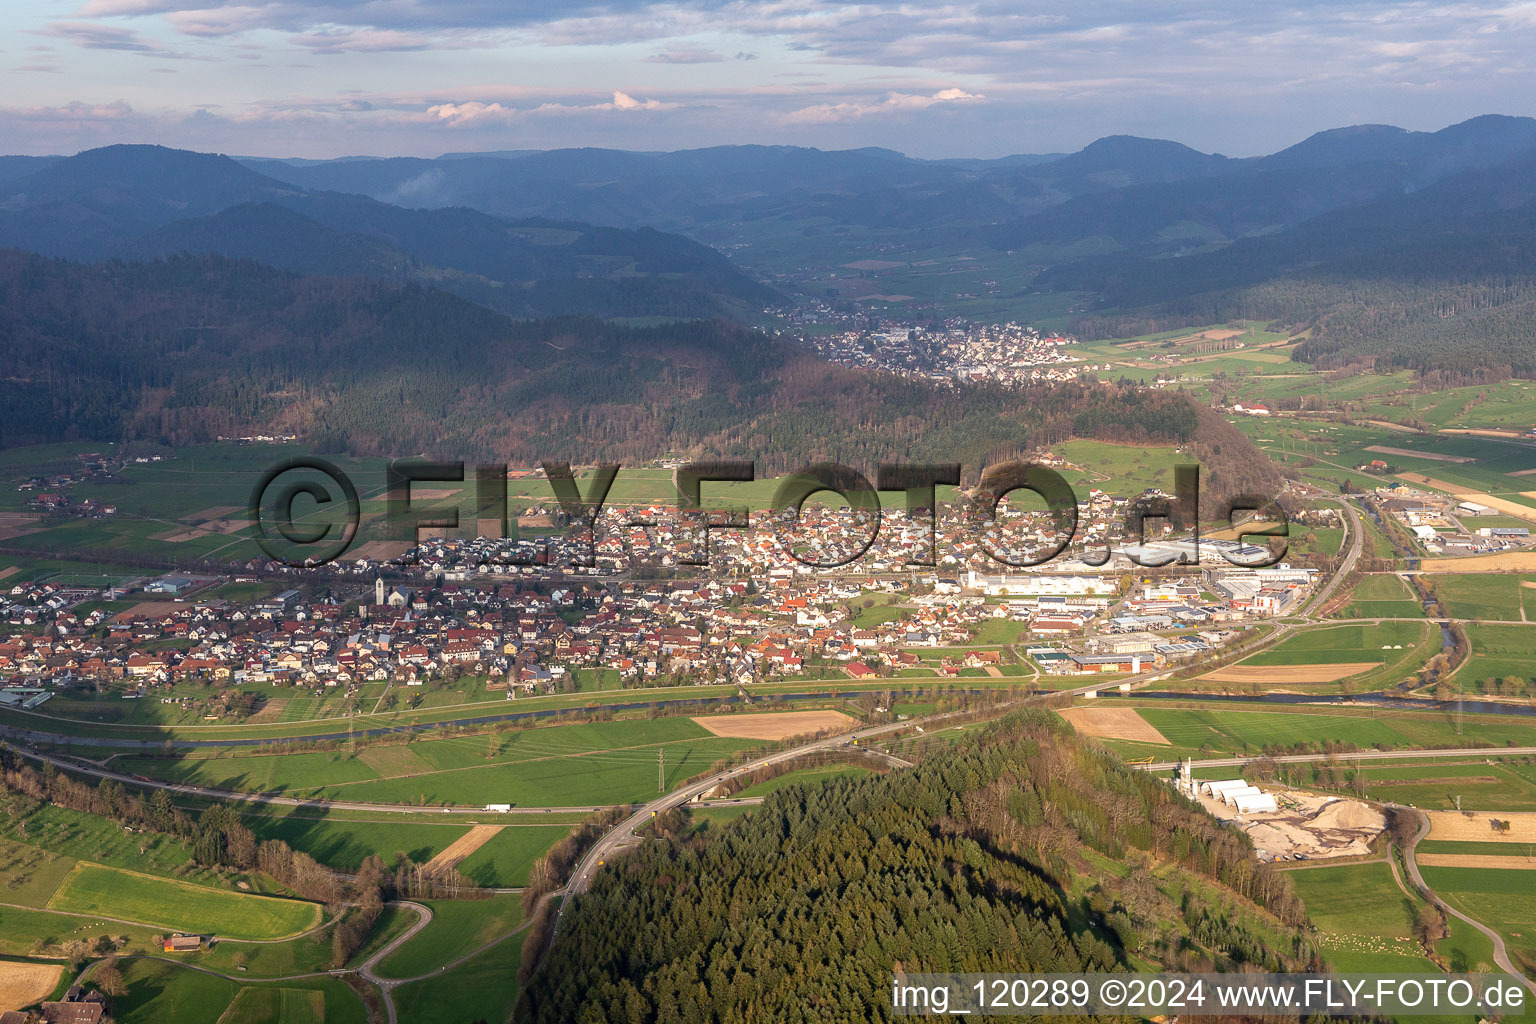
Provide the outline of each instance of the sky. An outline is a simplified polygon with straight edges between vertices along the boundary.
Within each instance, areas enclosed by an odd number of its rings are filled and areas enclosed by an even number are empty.
[[[1536,3],[1360,1],[1332,3],[1089,0],[899,3],[582,0],[172,0],[7,0],[0,16],[0,153],[65,154],[116,142],[145,142],[239,155],[319,158],[589,146],[657,150],[744,143],[796,144],[831,149],[882,146],[926,158],[1072,151],[1101,136],[1120,133],[1175,139],[1202,150],[1240,157],[1272,152],[1322,129],[1368,122],[1429,131],[1483,113],[1536,114]]]

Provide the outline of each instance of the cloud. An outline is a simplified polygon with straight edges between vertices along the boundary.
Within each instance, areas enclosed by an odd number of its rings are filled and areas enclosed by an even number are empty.
[[[333,29],[289,37],[291,42],[320,54],[338,54],[348,52],[361,52],[365,53],[415,51],[441,47],[440,41],[426,33],[368,29]]]
[[[807,106],[784,115],[781,119],[785,124],[825,124],[850,121],[867,117],[922,110],[941,104],[985,102],[986,96],[955,88],[947,88],[926,96],[894,92],[877,101],[855,101]]]
[[[496,102],[487,103],[479,101],[435,104],[428,107],[425,118],[430,122],[458,126],[488,123],[507,123],[522,116],[605,111],[636,112],[674,110],[681,104],[653,99],[640,100],[622,91],[614,91],[611,101],[586,104],[574,104],[558,102],[546,102],[530,108],[521,108]]]
[[[587,108],[597,110],[607,109],[627,111],[654,111],[675,109],[679,104],[650,99],[640,101],[621,91],[614,91],[611,103],[594,105]]]
[[[70,41],[83,48],[102,50],[114,50],[160,56],[171,56],[166,50],[157,44],[144,40],[139,34],[125,28],[80,22],[55,22],[42,29],[41,33]]]
[[[0,123],[7,121],[37,122],[79,126],[89,122],[121,122],[134,116],[133,108],[124,101],[120,100],[112,103],[102,104],[88,104],[76,101],[56,106],[38,106],[22,108],[0,108]]]
[[[434,105],[426,110],[427,115],[441,123],[453,125],[463,125],[486,121],[507,121],[521,113],[517,108],[506,107],[499,103],[472,102],[462,103],[450,103]]]
[[[658,52],[644,59],[651,63],[676,64],[698,64],[723,62],[725,58],[717,52],[711,50],[697,49],[680,49],[663,52]]]

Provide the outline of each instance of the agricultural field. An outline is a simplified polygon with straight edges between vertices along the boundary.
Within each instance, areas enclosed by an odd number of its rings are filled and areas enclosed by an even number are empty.
[[[1348,619],[1371,618],[1421,618],[1425,615],[1422,606],[1407,583],[1397,575],[1388,573],[1363,576],[1350,595],[1348,603],[1334,613],[1334,617]]]
[[[1459,796],[1462,809],[1480,811],[1536,811],[1536,772],[1530,764],[1476,762],[1449,762],[1442,760],[1408,764],[1363,764],[1347,772],[1351,777],[1343,788],[1348,792],[1359,792],[1353,776],[1364,776],[1363,795],[1371,799],[1406,804],[1422,809],[1454,810]]]
[[[526,885],[533,863],[571,831],[568,825],[525,824],[513,821],[457,865],[457,870],[477,884],[489,887],[509,887]]]
[[[1392,712],[1349,709],[1296,708],[1282,710],[1179,708],[1160,703],[1115,701],[1114,706],[1135,706],[1144,720],[1170,741],[1168,746],[1120,740],[1103,740],[1107,745],[1130,756],[1156,755],[1161,760],[1185,753],[1256,754],[1267,748],[1290,748],[1300,745],[1351,744],[1360,749],[1426,748],[1467,742],[1457,731],[1455,716],[1437,711]],[[1516,721],[1506,717],[1466,715],[1463,724],[1465,735],[1490,744],[1536,745],[1536,720]]]
[[[1288,637],[1273,648],[1252,656],[1241,663],[1247,665],[1286,666],[1343,663],[1366,664],[1387,662],[1395,659],[1394,648],[1408,648],[1421,642],[1430,630],[1418,623],[1386,622],[1377,625],[1348,625],[1302,630]]]
[[[186,968],[178,964],[146,959],[128,959],[120,964],[128,989],[127,995],[113,1000],[113,1017],[123,1024],[261,1024],[366,1024],[367,1012],[361,1000],[341,981],[331,978],[310,978],[285,981],[276,985],[245,984]]]
[[[157,938],[164,930],[140,926],[126,925],[100,917],[70,915],[42,910],[5,906],[0,908],[0,954],[15,956],[62,956],[64,944],[76,941],[85,941],[94,944],[103,936],[126,940],[119,944],[119,951],[154,952],[160,948]]]
[[[1369,972],[1428,973],[1432,968],[1412,934],[1416,902],[1408,898],[1394,880],[1389,864],[1381,862],[1292,870],[1286,874],[1308,909],[1308,914],[1318,930],[1316,941],[1333,967],[1342,972]]]
[[[1509,696],[1530,695],[1536,685],[1536,623],[1525,625],[1501,625],[1472,622],[1464,625],[1471,647],[1471,655],[1451,678],[1452,685],[1470,690]]]
[[[1341,690],[1344,679],[1354,691],[1398,683],[1420,668],[1440,649],[1441,633],[1427,622],[1385,621],[1378,624],[1355,624],[1306,628],[1294,633],[1278,644],[1233,665],[1220,668],[1201,678],[1213,682],[1236,683],[1281,689],[1307,687],[1310,692],[1318,684],[1336,684],[1330,689]]]
[[[1160,487],[1171,492],[1173,485],[1173,466],[1192,463],[1193,459],[1170,447],[1121,445],[1098,441],[1077,439],[1055,446],[1055,452],[1080,470],[1063,469],[1062,474],[1077,493],[1079,500],[1085,500],[1090,489],[1096,488],[1118,498],[1131,498],[1150,487]]]
[[[241,990],[225,1012],[219,1017],[218,1024],[301,1024],[324,1019],[324,993],[317,990],[258,987],[249,987]]]
[[[1451,617],[1472,620],[1520,620],[1527,617],[1523,609],[1528,608],[1536,612],[1536,574],[1446,574],[1426,577],[1434,594]]]
[[[47,902],[47,909],[79,914],[95,914],[143,924],[218,935],[233,939],[273,939],[295,935],[321,923],[321,907],[311,903],[225,891],[118,869],[79,863]]]
[[[521,939],[511,938],[442,974],[398,987],[393,994],[401,1024],[441,1024],[446,1021],[510,1020],[519,990],[517,976],[521,955]]]
[[[754,741],[716,736],[687,718],[657,718],[538,728],[418,741],[408,745],[367,747],[355,754],[346,751],[288,754],[219,750],[211,757],[206,749],[172,759],[137,757],[118,760],[119,770],[217,788],[284,793],[370,802],[479,807],[491,803],[550,806],[629,802],[655,793],[657,754],[663,749],[668,777],[674,781],[691,776],[727,754],[753,745]]]
[[[0,840],[0,902],[29,907],[44,908],[70,875],[76,861],[35,847]]]
[[[1528,968],[1536,962],[1536,886],[1529,871],[1492,868],[1424,866],[1421,870],[1427,884],[1451,904],[1504,936],[1512,959]]]
[[[63,965],[6,961],[0,961],[0,1007],[13,1008],[29,1006],[51,998],[63,974]]]
[[[338,871],[354,872],[369,855],[377,855],[390,864],[400,852],[416,863],[427,863],[474,827],[462,822],[441,823],[413,818],[390,820],[356,821],[318,815],[306,808],[287,815],[246,814],[242,820],[261,839],[278,838]],[[523,885],[532,862],[569,831],[570,825],[541,823],[532,825],[513,819],[499,835],[458,866],[482,885],[501,887]],[[466,871],[466,865],[473,865],[474,871]]]
[[[380,964],[378,969],[381,976],[391,978],[417,978],[475,952],[486,945],[519,929],[523,923],[523,913],[519,895],[507,894],[480,900],[454,901],[420,901],[432,910],[432,920],[424,929]],[[512,945],[503,945],[502,952],[510,952]]]

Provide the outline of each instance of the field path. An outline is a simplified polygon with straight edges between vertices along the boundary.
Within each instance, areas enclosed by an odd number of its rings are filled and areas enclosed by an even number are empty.
[[[42,911],[50,914],[94,921],[99,921],[152,929],[170,927],[161,924],[138,921],[48,907],[41,908],[33,906],[0,902],[0,908],[34,911]],[[336,918],[325,920],[322,912],[320,923],[302,932],[280,938],[264,939],[247,939],[218,936],[219,943],[258,945],[285,943],[306,937],[324,929],[335,922]],[[213,890],[222,892],[227,890]]]
[[[1491,940],[1494,948],[1493,959],[1500,969],[1519,980],[1532,994],[1536,996],[1536,984],[1516,970],[1509,958],[1503,937],[1497,932],[1451,906],[1431,889],[1424,880],[1415,857],[1415,851],[1418,844],[1429,832],[1431,827],[1428,816],[1413,809],[1394,804],[1386,804],[1398,813],[1413,813],[1419,824],[1417,832],[1403,850],[1405,864],[1414,883],[1430,902],[1445,912],[1472,926]]]

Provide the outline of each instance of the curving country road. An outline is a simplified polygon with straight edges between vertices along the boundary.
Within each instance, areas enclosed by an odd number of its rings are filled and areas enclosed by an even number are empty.
[[[1536,984],[1516,969],[1509,957],[1504,939],[1499,933],[1451,906],[1428,886],[1423,878],[1415,858],[1416,845],[1429,833],[1431,825],[1428,816],[1401,804],[1386,804],[1397,812],[1414,814],[1419,824],[1418,830],[1403,850],[1406,867],[1415,885],[1433,905],[1475,928],[1492,941],[1494,962],[1500,969],[1519,980],[1532,994],[1536,996]]]
[[[392,989],[410,979],[384,979],[374,972],[375,966],[418,934],[432,922],[433,916],[431,909],[423,904],[407,901],[395,901],[386,905],[410,909],[417,914],[418,919],[402,933],[366,959],[357,969],[359,975],[376,986],[380,990],[388,1024],[397,1024],[397,1014],[392,995]]]

